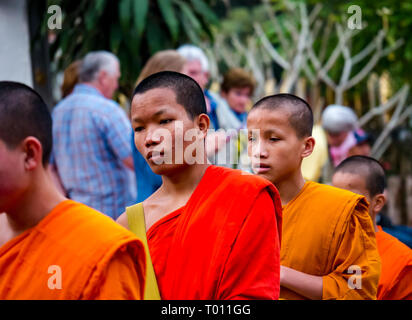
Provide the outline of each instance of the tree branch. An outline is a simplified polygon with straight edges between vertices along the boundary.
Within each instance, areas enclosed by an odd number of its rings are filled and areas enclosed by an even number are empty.
[[[290,64],[282,57],[272,45],[266,36],[263,30],[259,24],[258,23],[254,23],[254,27],[256,31],[256,32],[260,39],[264,48],[265,48],[268,53],[276,63],[282,67],[283,69],[288,70],[291,68]]]
[[[359,120],[359,125],[362,127],[368,123],[375,116],[383,114],[388,111],[394,106],[395,106],[398,101],[402,100],[407,96],[409,91],[409,87],[408,85],[404,85],[398,92],[382,105],[375,107],[362,116]]]

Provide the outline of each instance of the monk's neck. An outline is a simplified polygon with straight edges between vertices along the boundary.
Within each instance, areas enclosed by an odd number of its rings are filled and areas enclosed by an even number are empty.
[[[375,233],[379,231],[379,229],[377,225],[376,219],[376,215],[378,214],[373,214],[372,212],[371,216],[375,232]]]
[[[165,193],[169,195],[176,195],[191,194],[197,186],[201,180],[206,170],[210,165],[210,164],[199,165],[191,165],[181,171],[169,176],[162,176],[163,182],[162,188]]]
[[[66,199],[65,197],[58,192],[51,179],[46,171],[41,170],[37,173],[35,178],[33,178],[33,183],[24,192],[20,199],[17,201],[15,206],[6,212],[7,227],[10,233],[16,236],[37,225],[47,214],[51,212],[53,208]]]
[[[300,173],[290,176],[289,176],[287,180],[280,181],[276,183],[275,184],[279,192],[282,204],[282,207],[286,205],[297,196],[304,186],[305,185],[305,181],[301,173],[299,172]]]

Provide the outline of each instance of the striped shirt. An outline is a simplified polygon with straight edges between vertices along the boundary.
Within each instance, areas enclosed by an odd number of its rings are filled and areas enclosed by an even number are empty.
[[[60,102],[53,110],[53,151],[52,160],[57,169],[63,185],[69,197],[74,200],[85,204],[115,219],[124,211],[125,207],[133,203],[132,189],[130,175],[132,171],[125,167],[122,161],[132,155],[130,140],[132,129],[129,121],[124,111],[113,101],[105,98],[96,88],[83,84],[78,84],[74,89],[73,93]]]

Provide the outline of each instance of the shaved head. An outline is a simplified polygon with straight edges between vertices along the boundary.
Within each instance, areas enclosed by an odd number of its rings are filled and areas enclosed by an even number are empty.
[[[313,123],[313,113],[311,108],[308,103],[304,100],[294,95],[290,94],[277,94],[275,95],[267,96],[258,101],[253,107],[251,111],[261,108],[268,110],[275,111],[279,109],[286,110],[289,114],[289,123],[295,131],[298,138],[310,137],[312,135]]]
[[[199,85],[190,77],[180,73],[171,71],[163,71],[151,75],[139,83],[135,89],[132,98],[136,95],[141,94],[153,89],[160,88],[167,88],[171,90],[175,93],[177,103],[183,106],[189,116],[192,120],[201,114],[206,114],[207,112],[206,104],[203,92]]]
[[[386,186],[385,171],[381,164],[376,160],[370,157],[364,156],[353,156],[346,159],[338,165],[335,170],[334,174],[339,173],[347,173],[360,176],[364,179],[367,190],[372,198],[373,197],[378,194],[383,194]]]
[[[43,164],[47,163],[51,154],[52,144],[52,119],[47,106],[39,94],[29,87],[20,83],[8,81],[0,81],[0,138],[10,149],[14,149],[19,143],[29,136],[35,137],[41,142],[43,150],[42,160]]]

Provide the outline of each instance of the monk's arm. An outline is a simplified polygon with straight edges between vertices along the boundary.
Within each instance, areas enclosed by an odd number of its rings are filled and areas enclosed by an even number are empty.
[[[272,198],[266,190],[263,190],[257,197],[254,204],[240,230],[227,260],[219,287],[219,291],[216,298],[220,300],[229,299],[278,299],[279,295],[280,257],[280,243],[274,204]]]
[[[323,276],[323,299],[336,299],[355,300],[376,299],[377,290],[381,267],[380,257],[377,248],[374,228],[370,217],[368,213],[368,206],[364,198],[355,207],[346,221],[342,224],[342,227],[337,227],[335,239],[340,239],[334,242],[331,249],[334,253],[333,263],[332,266],[333,270],[330,274]]]
[[[130,248],[122,247],[113,255],[105,268],[101,270],[97,267],[88,283],[87,288],[82,298],[89,300],[143,300],[145,280],[145,266],[144,253],[143,251],[139,251],[142,255],[137,257]]]
[[[289,289],[309,299],[318,300],[322,299],[323,283],[323,276],[316,276],[304,273],[281,265],[280,282],[281,286]]]

